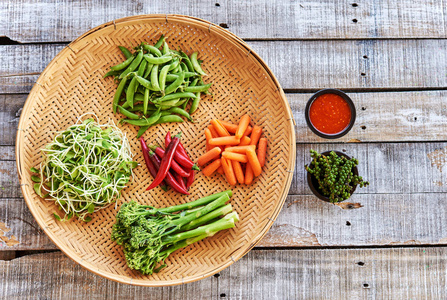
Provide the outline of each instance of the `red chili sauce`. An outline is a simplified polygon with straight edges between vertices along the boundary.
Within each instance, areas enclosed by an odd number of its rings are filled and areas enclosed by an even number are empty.
[[[309,114],[310,121],[316,129],[325,134],[336,134],[341,132],[349,125],[351,118],[351,111],[348,104],[341,96],[334,94],[323,94],[313,101],[310,107]]]

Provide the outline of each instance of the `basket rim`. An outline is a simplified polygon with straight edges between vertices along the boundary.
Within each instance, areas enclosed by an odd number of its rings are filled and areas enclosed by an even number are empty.
[[[143,14],[116,19],[90,29],[65,47],[55,56],[42,72],[30,92],[24,104],[18,126],[15,149],[16,166],[21,189],[25,201],[31,213],[38,224],[50,239],[64,254],[90,272],[113,281],[138,286],[156,287],[177,285],[197,281],[210,276],[226,268],[241,258],[260,242],[275,221],[285,202],[293,177],[296,159],[296,137],[293,114],[284,92],[276,77],[261,57],[254,51],[240,38],[233,33],[211,22],[192,16],[173,14]],[[252,56],[266,72],[277,88],[288,115],[286,125],[290,126],[291,136],[291,152],[287,166],[284,189],[280,195],[280,199],[267,223],[256,237],[251,238],[252,242],[243,252],[205,273],[198,274],[175,280],[160,280],[134,279],[126,276],[114,274],[100,269],[82,258],[76,253],[65,245],[53,232],[49,231],[43,218],[38,214],[37,209],[31,200],[30,190],[22,182],[23,175],[27,172],[21,164],[21,157],[25,154],[21,151],[24,140],[25,122],[33,103],[32,99],[40,88],[47,72],[54,67],[55,63],[67,51],[73,51],[88,37],[98,35],[104,29],[119,25],[125,26],[127,22],[134,22],[139,20],[144,21],[150,20],[154,22],[158,20],[166,22],[172,21],[189,24],[216,34],[230,42],[235,46],[246,50],[248,55]]]

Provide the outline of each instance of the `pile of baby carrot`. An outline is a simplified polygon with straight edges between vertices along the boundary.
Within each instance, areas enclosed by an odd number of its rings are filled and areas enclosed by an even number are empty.
[[[231,186],[237,183],[250,185],[254,178],[260,175],[265,162],[267,147],[267,138],[261,138],[262,132],[262,128],[256,125],[250,127],[250,116],[246,114],[242,116],[238,124],[234,124],[220,120],[215,119],[211,120],[210,125],[205,129],[206,145],[206,153],[199,158],[197,164],[203,166],[209,163],[201,172],[206,176],[210,176],[216,171],[221,174],[225,174],[226,179]]]

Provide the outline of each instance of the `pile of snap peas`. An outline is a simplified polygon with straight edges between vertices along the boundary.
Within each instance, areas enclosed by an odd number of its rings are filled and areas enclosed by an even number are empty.
[[[171,50],[162,35],[154,46],[143,43],[134,48],[134,53],[125,47],[118,46],[127,60],[112,67],[103,77],[113,76],[118,86],[113,99],[113,113],[119,112],[127,118],[121,119],[120,123],[127,123],[140,127],[137,137],[139,137],[151,126],[163,123],[183,122],[182,116],[193,122],[191,115],[197,110],[200,101],[201,93],[209,94],[208,90],[212,84],[203,83],[202,76],[206,74],[201,67],[201,61],[197,59],[198,52],[194,52],[189,56],[181,50]],[[192,101],[188,113],[186,109],[191,99]]]

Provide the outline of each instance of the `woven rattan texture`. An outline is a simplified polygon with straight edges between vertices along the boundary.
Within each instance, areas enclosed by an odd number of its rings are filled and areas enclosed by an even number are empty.
[[[66,254],[89,270],[113,280],[139,285],[157,286],[177,284],[197,280],[210,275],[231,264],[252,248],[267,231],[280,211],[290,185],[294,163],[295,140],[289,107],[281,89],[261,60],[239,39],[226,31],[204,21],[180,16],[139,16],[124,19],[95,28],[65,48],[44,71],[30,94],[22,113],[17,144],[17,159],[24,197],[38,223],[50,237]],[[227,230],[177,252],[170,256],[167,262],[168,267],[151,276],[144,276],[127,268],[121,247],[110,240],[111,228],[115,219],[116,209],[113,205],[96,213],[89,224],[76,220],[64,223],[55,221],[51,214],[57,209],[53,202],[43,200],[34,194],[30,178],[29,167],[38,166],[42,159],[40,149],[53,138],[55,131],[62,130],[76,122],[78,116],[87,112],[95,113],[102,124],[112,120],[116,123],[121,117],[112,113],[111,104],[116,85],[111,78],[102,78],[110,66],[124,60],[117,45],[134,46],[143,41],[153,43],[164,33],[171,48],[180,48],[189,54],[197,50],[207,75],[205,82],[213,82],[212,90],[213,96],[204,96],[199,108],[194,115],[195,123],[165,124],[150,128],[144,136],[149,144],[162,144],[164,136],[169,129],[172,133],[183,132],[182,141],[194,160],[205,152],[204,129],[212,118],[236,122],[247,112],[252,118],[252,123],[262,127],[269,143],[267,161],[264,172],[251,186],[239,185],[231,188],[220,174],[208,178],[199,173],[187,197],[170,191],[165,192],[158,188],[146,193],[145,189],[152,179],[147,172],[136,135],[137,128],[127,125],[119,126],[127,133],[136,161],[143,165],[135,169],[135,175],[129,187],[125,189],[117,205],[133,199],[139,202],[157,207],[178,204],[227,189],[232,188],[234,193],[231,203],[240,216],[240,221],[234,229]]]

